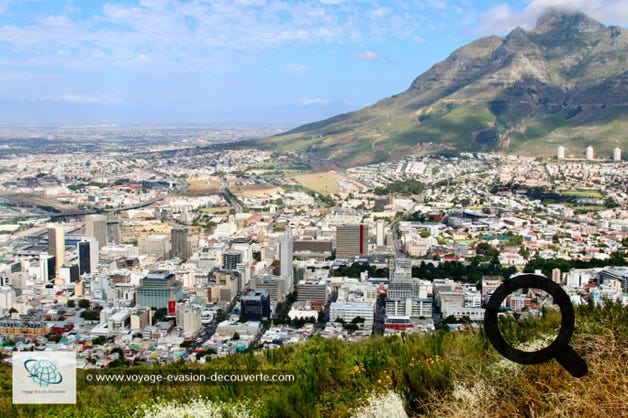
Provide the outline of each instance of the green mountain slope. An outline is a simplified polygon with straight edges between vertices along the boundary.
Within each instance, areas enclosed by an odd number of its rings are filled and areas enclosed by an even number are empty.
[[[600,156],[609,155],[614,147],[628,148],[628,114],[628,33],[625,28],[604,25],[581,13],[549,9],[538,20],[535,28],[529,32],[518,27],[505,37],[491,36],[477,40],[457,50],[414,80],[408,90],[358,111],[302,126],[286,133],[257,141],[258,145],[276,149],[308,151],[346,166],[396,159],[410,153],[431,153],[448,150],[463,151],[493,151],[529,155],[553,155],[558,145],[566,146],[568,155],[582,156],[587,145],[593,145]]]

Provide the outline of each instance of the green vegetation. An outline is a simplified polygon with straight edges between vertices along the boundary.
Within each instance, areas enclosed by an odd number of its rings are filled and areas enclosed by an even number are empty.
[[[505,360],[492,348],[481,330],[457,332],[438,331],[428,335],[405,335],[390,337],[374,337],[358,343],[349,343],[333,339],[313,338],[300,345],[291,345],[257,354],[252,352],[211,359],[204,365],[171,364],[151,367],[139,366],[116,368],[123,374],[183,375],[197,372],[210,376],[214,373],[286,373],[295,375],[295,383],[259,384],[210,384],[206,383],[166,384],[131,383],[106,385],[86,383],[85,376],[99,371],[78,370],[77,405],[14,405],[11,401],[11,370],[9,365],[0,365],[0,416],[9,418],[38,416],[55,417],[131,417],[136,411],[161,402],[175,401],[186,403],[195,398],[250,405],[258,417],[348,417],[373,394],[394,390],[402,396],[406,409],[410,414],[431,417],[502,416],[620,416],[622,407],[628,402],[628,374],[625,366],[628,358],[628,308],[609,303],[603,309],[586,306],[576,307],[576,328],[572,342],[573,347],[588,363],[589,373],[581,379],[572,378],[555,360],[540,365],[520,366]],[[524,337],[530,326],[542,333],[551,334],[555,325],[553,321],[529,319],[519,324],[502,321],[502,329]]]
[[[383,195],[390,193],[395,193],[408,196],[422,193],[425,188],[425,184],[418,181],[414,179],[407,179],[409,180],[397,181],[391,183],[384,188],[376,188],[375,191],[376,194]]]
[[[577,260],[551,259],[544,259],[538,256],[529,261],[525,267],[523,272],[531,273],[538,269],[542,271],[547,277],[551,277],[551,273],[553,269],[557,268],[564,272],[574,269],[584,269],[609,266],[628,266],[628,262],[623,253],[615,252],[610,255],[610,259],[608,260],[593,259],[589,261]]]

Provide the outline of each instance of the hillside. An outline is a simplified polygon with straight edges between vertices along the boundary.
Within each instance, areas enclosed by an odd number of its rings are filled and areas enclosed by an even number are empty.
[[[491,36],[477,40],[457,50],[414,80],[406,91],[363,109],[299,127],[283,134],[257,141],[257,145],[279,150],[302,150],[347,166],[397,159],[409,153],[423,154],[449,151],[491,151],[537,156],[554,154],[558,145],[566,145],[567,155],[583,156],[586,145],[593,145],[599,157],[610,156],[613,147],[628,148],[628,42],[628,32],[624,28],[604,25],[581,13],[549,9],[540,16],[534,29],[529,31],[517,28],[504,37]]]
[[[101,370],[79,370],[77,378],[77,405],[20,405],[11,403],[11,369],[6,365],[0,366],[0,417],[109,417],[141,417],[146,412],[162,411],[151,416],[184,416],[175,406],[187,407],[188,416],[293,417],[354,417],[357,409],[368,404],[379,393],[398,393],[403,401],[403,408],[409,416],[446,417],[486,416],[491,417],[619,417],[628,415],[628,308],[610,304],[601,309],[585,306],[576,307],[576,327],[571,344],[588,364],[589,373],[580,379],[572,377],[554,360],[538,365],[521,366],[504,359],[490,345],[482,331],[471,330],[452,332],[440,331],[427,335],[414,334],[390,337],[375,337],[355,344],[333,339],[314,338],[301,345],[289,345],[257,354],[251,352],[213,359],[203,366],[178,364],[150,367],[138,366]],[[133,383],[99,384],[86,376],[107,373],[154,376],[211,374],[216,373],[293,373],[296,378],[294,383],[273,384],[255,383]],[[561,318],[557,310],[545,320],[528,319],[518,324],[503,322],[502,332],[509,341],[538,343],[542,336],[553,338]],[[224,402],[231,414],[211,414],[217,401]],[[395,418],[395,411],[389,410],[386,416]]]

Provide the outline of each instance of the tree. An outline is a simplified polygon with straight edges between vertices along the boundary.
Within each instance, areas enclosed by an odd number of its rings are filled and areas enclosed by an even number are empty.
[[[517,246],[521,245],[523,241],[523,237],[519,235],[513,235],[508,240],[511,245],[515,245]]]
[[[96,337],[92,340],[92,345],[101,345],[105,343],[106,341],[106,337],[101,335]]]
[[[78,304],[79,308],[84,309],[88,309],[90,306],[90,301],[87,299],[80,299],[78,302]]]
[[[234,341],[236,341],[240,340],[240,336],[238,332],[235,332],[232,337],[233,342]]]
[[[76,304],[75,300],[69,299],[67,302],[67,306],[70,308],[74,308],[76,305]]]
[[[420,233],[420,237],[425,238],[429,237],[430,236],[430,232],[427,230],[422,230]]]

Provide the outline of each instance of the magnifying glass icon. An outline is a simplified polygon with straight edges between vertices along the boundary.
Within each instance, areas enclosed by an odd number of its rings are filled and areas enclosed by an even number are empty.
[[[497,288],[490,298],[485,311],[484,324],[486,335],[493,346],[501,355],[514,362],[528,365],[546,362],[554,358],[574,377],[582,377],[588,372],[588,365],[569,344],[575,325],[575,317],[574,310],[568,295],[560,286],[544,276],[533,274],[523,274],[506,281]],[[543,290],[552,296],[554,303],[559,306],[562,318],[561,327],[557,337],[550,345],[538,351],[532,352],[526,352],[513,348],[509,343],[505,341],[498,328],[498,312],[502,303],[510,293],[522,288],[531,288]]]

